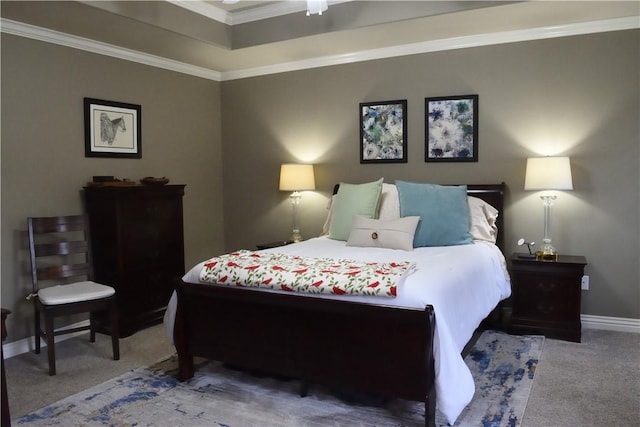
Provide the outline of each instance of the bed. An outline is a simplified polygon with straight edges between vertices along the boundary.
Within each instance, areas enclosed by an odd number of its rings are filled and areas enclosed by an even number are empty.
[[[283,290],[220,285],[202,282],[202,271],[209,260],[194,266],[178,283],[165,314],[166,331],[176,346],[179,362],[179,381],[187,380],[194,375],[194,356],[210,358],[241,367],[301,379],[309,384],[318,383],[371,393],[385,397],[425,402],[425,426],[434,426],[436,405],[451,424],[471,400],[475,389],[471,375],[460,354],[481,323],[511,291],[503,254],[503,201],[505,188],[503,184],[456,186],[464,189],[472,243],[466,244],[418,247],[407,250],[393,249],[332,238],[330,232],[336,223],[338,203],[332,204],[325,230],[329,234],[303,242],[258,252],[316,258],[329,257],[367,262],[411,262],[414,267],[398,284],[396,297],[361,295],[313,294]],[[395,186],[384,183],[374,217],[396,217],[416,194],[402,190],[397,181]],[[488,224],[474,224],[473,215],[488,218]],[[348,184],[341,184],[345,195]]]

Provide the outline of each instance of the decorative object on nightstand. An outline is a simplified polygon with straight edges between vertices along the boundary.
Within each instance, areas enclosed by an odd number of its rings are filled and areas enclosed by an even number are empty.
[[[290,197],[293,210],[293,229],[291,239],[294,242],[299,242],[303,240],[298,225],[298,207],[301,197],[300,191],[311,190],[315,190],[315,183],[313,165],[309,164],[282,164],[280,172],[279,191],[293,191]]]
[[[538,260],[551,261],[557,260],[558,254],[551,242],[550,232],[551,224],[551,207],[557,196],[549,191],[556,190],[571,190],[573,189],[569,157],[542,157],[527,159],[525,182],[524,190],[544,190],[545,192],[540,196],[544,203],[544,233],[543,244],[536,253]]]
[[[586,262],[585,257],[579,256],[559,255],[555,262],[546,262],[533,259],[525,259],[514,253],[511,259],[512,297],[512,312],[510,328],[513,333],[527,333],[532,334],[541,333],[548,337],[580,342],[581,336],[581,323],[580,319],[581,303],[581,282]]]
[[[519,254],[518,255],[519,258],[531,259],[535,259],[537,255],[532,252],[531,247],[535,245],[535,242],[527,242],[524,238],[520,238],[517,243],[519,247],[520,246],[526,245],[528,250],[528,254],[523,253]]]

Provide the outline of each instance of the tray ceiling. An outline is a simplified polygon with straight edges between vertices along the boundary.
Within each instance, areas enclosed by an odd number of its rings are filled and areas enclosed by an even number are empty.
[[[578,1],[555,2],[459,1],[329,1],[329,9],[322,15],[305,16],[306,3],[302,1],[240,1],[231,5],[216,1],[171,0],[167,1],[3,1],[0,5],[3,24],[17,22],[119,47],[125,49],[175,61],[219,73],[229,73],[302,61],[313,61],[329,57],[347,61],[356,54],[383,49],[403,51],[403,47],[417,43],[466,40],[470,37],[491,35],[542,28],[552,29],[566,25],[633,17],[637,21],[640,13],[638,3],[633,1],[612,2]]]

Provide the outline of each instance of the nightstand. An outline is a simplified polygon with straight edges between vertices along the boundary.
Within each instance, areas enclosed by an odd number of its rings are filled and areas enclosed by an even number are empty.
[[[510,326],[510,330],[515,333],[539,333],[549,337],[577,342],[581,341],[581,323],[580,319],[581,297],[581,281],[586,263],[585,257],[579,256],[560,255],[557,261],[537,261],[533,259],[520,258],[517,254],[513,254],[510,260],[511,266],[512,292],[512,312]]]
[[[286,241],[278,241],[266,243],[264,243],[256,245],[258,250],[269,249],[288,245],[294,243],[291,239]]]

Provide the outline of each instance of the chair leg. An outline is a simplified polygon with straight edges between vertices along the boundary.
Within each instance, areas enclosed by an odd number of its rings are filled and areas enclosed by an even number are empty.
[[[47,343],[47,349],[49,368],[49,375],[51,376],[56,375],[55,348],[55,337],[53,327],[53,317],[45,315],[45,331]]]
[[[95,317],[93,311],[92,313],[91,311],[89,320],[90,324],[90,342],[93,343],[95,342],[95,333],[96,335],[95,328]]]
[[[35,326],[34,331],[35,341],[35,345],[34,350],[35,354],[40,354],[41,350],[41,333],[40,316],[40,312],[36,307],[35,312],[34,318],[35,320],[34,324]]]
[[[120,359],[119,342],[119,328],[117,306],[115,300],[111,303],[110,312],[111,334],[112,343],[113,359],[118,360]]]

